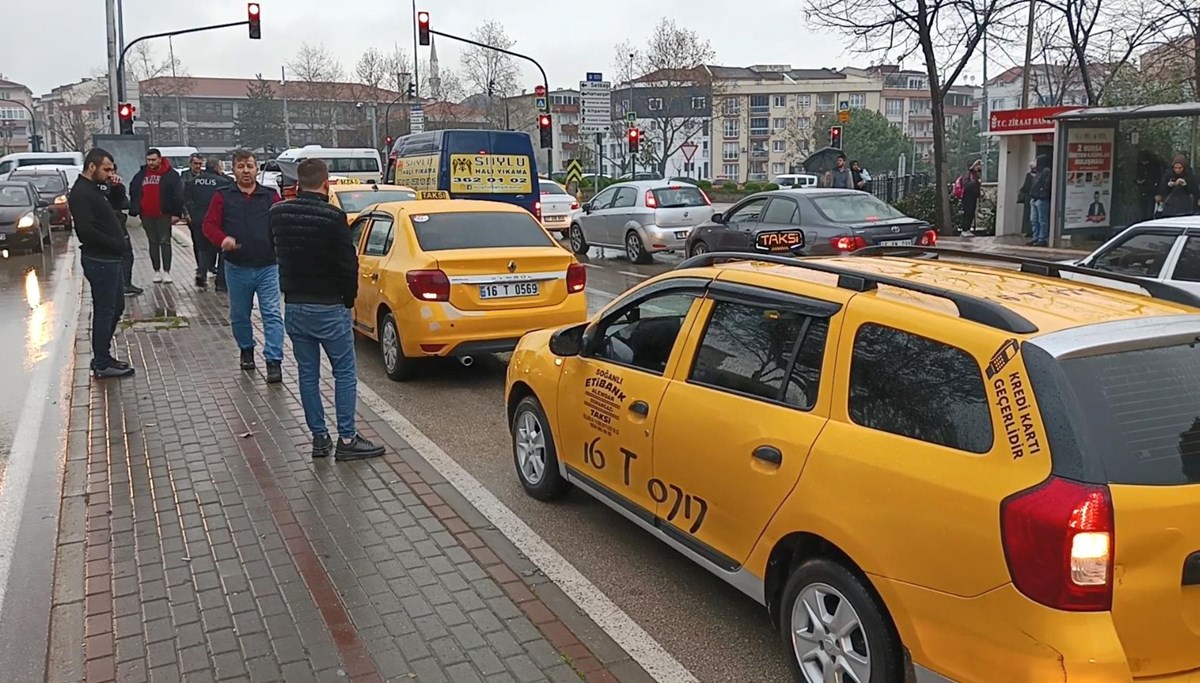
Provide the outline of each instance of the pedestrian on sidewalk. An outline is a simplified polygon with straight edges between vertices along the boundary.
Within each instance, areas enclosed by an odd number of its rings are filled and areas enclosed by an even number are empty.
[[[1157,200],[1162,206],[1161,216],[1166,217],[1190,216],[1197,213],[1197,209],[1200,205],[1200,187],[1197,183],[1196,177],[1188,167],[1186,155],[1179,154],[1174,157],[1171,168],[1165,172],[1161,180]]]
[[[132,275],[134,254],[127,226],[127,216],[126,212],[130,206],[127,189],[122,179],[118,174],[118,168],[114,162],[113,172],[108,181],[100,186],[117,216],[121,226],[125,244],[125,252],[122,259],[122,283],[125,296],[136,296],[142,294],[144,290],[132,284]]]
[[[1030,214],[1033,235],[1029,245],[1045,247],[1049,245],[1049,221],[1052,178],[1050,155],[1038,155],[1036,162],[1036,176],[1029,192],[1030,200]]]
[[[203,230],[204,221],[213,197],[219,189],[235,185],[234,181],[223,173],[222,165],[219,159],[214,158],[207,161],[206,168],[198,175],[185,185],[185,206],[193,243],[193,249],[196,263],[195,284],[198,288],[206,289],[208,275],[216,269],[218,250],[205,236]]]
[[[319,159],[306,159],[298,165],[298,196],[271,207],[269,225],[278,261],[280,286],[285,298],[285,327],[292,341],[298,368],[300,395],[308,427],[313,436],[312,457],[317,458],[333,455],[334,445],[326,424],[320,386],[320,365],[322,348],[330,362],[335,382],[335,401],[338,435],[335,455],[338,460],[359,459],[382,456],[384,449],[363,438],[356,430],[356,368],[355,343],[350,314],[357,294],[358,272],[357,254],[347,223],[346,212],[328,203],[329,173],[326,163]]]
[[[146,163],[133,178],[130,185],[130,215],[140,217],[149,242],[149,254],[154,273],[153,282],[171,283],[172,249],[171,245],[172,225],[184,212],[183,184],[179,175],[157,148],[150,148],[146,156]]]
[[[257,163],[253,152],[242,149],[233,154],[236,185],[221,188],[214,194],[203,224],[203,232],[210,242],[220,248],[225,256],[224,272],[229,294],[230,321],[233,335],[240,349],[240,363],[243,370],[255,370],[255,342],[251,320],[251,312],[256,296],[264,329],[264,357],[267,368],[267,382],[273,384],[282,382],[281,364],[283,356],[284,327],[280,309],[279,271],[269,229],[269,209],[280,200],[278,193],[257,182]]]
[[[836,159],[836,168],[832,169],[831,182],[830,187],[842,189],[854,189],[854,185],[852,173],[846,164],[846,158],[843,154],[839,154]]]
[[[99,379],[125,377],[135,373],[131,365],[112,357],[111,342],[124,309],[122,262],[126,246],[125,233],[109,198],[104,189],[114,172],[115,166],[112,155],[101,148],[92,148],[84,157],[84,169],[70,190],[68,205],[74,220],[76,233],[80,243],[82,268],[91,290],[93,307],[91,336],[92,358],[90,366],[93,376]]]
[[[961,201],[962,215],[960,226],[960,235],[964,237],[973,237],[978,204],[982,189],[982,181],[981,177],[983,166],[982,160],[976,159],[968,168],[966,173],[961,177],[962,193]]]

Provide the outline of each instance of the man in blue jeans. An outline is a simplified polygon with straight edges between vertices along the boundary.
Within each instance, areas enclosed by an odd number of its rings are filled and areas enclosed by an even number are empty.
[[[333,370],[338,434],[336,457],[339,461],[382,456],[384,449],[358,435],[355,422],[356,400],[356,371],[355,344],[350,315],[357,294],[358,272],[357,257],[345,213],[328,202],[329,173],[327,165],[319,159],[307,159],[299,164],[297,170],[299,190],[297,198],[279,203],[270,209],[270,232],[278,259],[280,285],[286,299],[286,329],[292,340],[299,373],[299,388],[307,424],[313,436],[313,457],[328,457],[335,449],[326,424],[320,388],[321,349],[325,351]]]
[[[270,208],[281,199],[277,192],[257,183],[257,163],[253,152],[238,149],[234,154],[235,185],[220,188],[213,196],[203,223],[204,236],[225,253],[225,279],[229,295],[230,321],[233,335],[240,350],[240,365],[243,370],[255,370],[255,341],[251,319],[251,313],[256,296],[264,329],[264,356],[267,368],[267,383],[276,384],[282,382],[282,369],[284,327],[280,309],[279,271],[268,225]]]

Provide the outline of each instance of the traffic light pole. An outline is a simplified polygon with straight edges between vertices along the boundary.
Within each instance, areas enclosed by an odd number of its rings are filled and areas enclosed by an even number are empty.
[[[547,95],[547,109],[549,109],[549,92],[548,79],[545,71],[541,64],[530,56],[458,36],[438,31],[431,28],[427,30],[431,34],[475,46],[484,49],[490,50],[525,60],[533,64],[540,72]],[[553,149],[549,148],[547,153],[548,174],[553,168]]]
[[[15,100],[5,100],[6,103],[10,103],[18,105],[29,113],[31,125],[31,131],[28,137],[30,144],[31,152],[40,152],[41,142],[38,134],[36,116],[33,110],[22,102],[14,99]]]
[[[248,19],[242,21],[197,27],[142,36],[135,39],[124,46],[120,53],[117,70],[118,74],[117,88],[119,102],[124,102],[126,98],[125,83],[125,61],[126,55],[131,48],[143,41],[156,38],[170,37],[194,33],[240,26],[247,26],[251,23]]]

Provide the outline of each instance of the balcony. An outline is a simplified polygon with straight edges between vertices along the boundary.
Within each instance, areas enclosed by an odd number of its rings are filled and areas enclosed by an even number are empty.
[[[835,107],[834,103],[817,103],[815,110],[818,113],[831,113],[835,111]]]
[[[750,150],[750,155],[751,159],[764,159],[769,158],[770,153],[768,149],[762,148],[758,148]]]
[[[751,128],[749,132],[750,138],[769,138],[771,134],[770,128]]]
[[[756,106],[752,105],[750,108],[750,115],[765,115],[770,113],[771,109],[770,105],[760,105]]]

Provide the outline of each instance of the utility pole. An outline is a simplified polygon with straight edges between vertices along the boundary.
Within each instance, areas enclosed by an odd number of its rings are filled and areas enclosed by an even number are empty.
[[[283,123],[285,138],[285,144],[288,149],[291,149],[290,124],[287,95],[286,66],[281,66],[281,84],[283,115]]]
[[[413,72],[414,94],[414,100],[419,102],[420,98],[419,83],[419,68],[418,45],[418,13],[416,0],[412,0],[412,24],[413,46],[414,50],[413,55]]]
[[[985,28],[982,41],[983,46],[982,91],[983,104],[980,129],[983,133],[981,137],[983,152],[982,156],[984,165],[980,180],[985,182],[988,178],[990,147],[990,137],[986,134],[990,113],[990,105],[988,91],[988,36]]]
[[[1036,13],[1036,6],[1037,0],[1030,0],[1024,61],[1022,76],[1021,108],[1029,108],[1031,76],[1030,72],[1031,68],[1033,43],[1033,36]],[[985,87],[986,85],[986,75],[985,77]]]
[[[108,78],[110,129],[113,134],[120,134],[118,112],[118,61],[121,50],[118,44],[118,38],[116,14],[116,0],[106,0],[106,16],[108,63]]]

